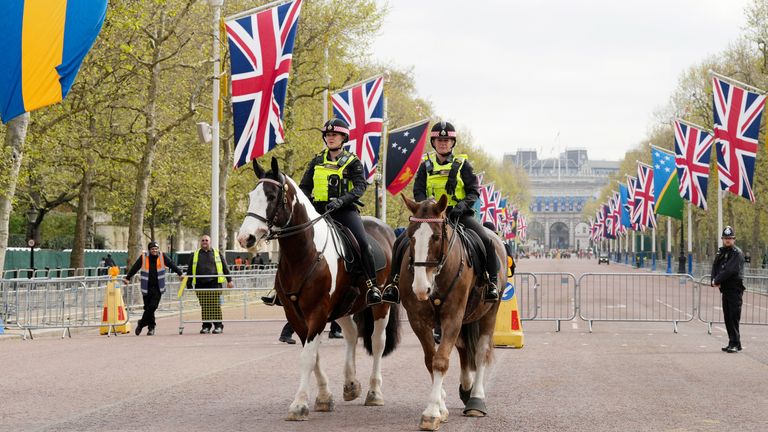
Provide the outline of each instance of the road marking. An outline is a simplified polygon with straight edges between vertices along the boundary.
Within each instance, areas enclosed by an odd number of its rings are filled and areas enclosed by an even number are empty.
[[[694,317],[690,314],[671,305],[664,302],[659,299],[656,299],[656,303],[657,302],[673,310],[685,315],[687,317],[693,318],[691,317]]]

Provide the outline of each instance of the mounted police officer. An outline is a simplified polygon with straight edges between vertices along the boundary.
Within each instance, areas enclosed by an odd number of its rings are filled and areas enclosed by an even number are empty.
[[[381,293],[376,284],[376,273],[372,250],[367,241],[361,217],[355,204],[359,202],[368,185],[365,178],[362,162],[352,153],[342,148],[349,139],[349,126],[343,119],[333,118],[326,122],[321,132],[326,148],[312,159],[300,182],[299,188],[311,198],[317,211],[323,213],[327,211],[334,220],[349,229],[359,244],[362,257],[362,265],[366,278],[366,298],[367,304],[381,303]]]
[[[730,353],[735,353],[742,350],[740,339],[739,324],[741,314],[742,298],[745,288],[743,283],[745,259],[741,249],[735,246],[735,232],[731,226],[726,226],[722,233],[723,246],[719,248],[712,267],[711,276],[711,285],[719,289],[722,295],[722,306],[724,319],[729,339],[728,345],[721,350]]]
[[[456,144],[456,130],[451,123],[440,121],[433,126],[430,133],[430,141],[434,151],[425,155],[416,174],[413,189],[415,201],[422,201],[433,196],[437,200],[443,195],[447,195],[449,199],[447,210],[448,218],[453,222],[460,222],[466,228],[476,232],[483,242],[486,252],[486,271],[488,275],[488,282],[485,292],[485,302],[494,302],[500,298],[497,290],[499,262],[491,237],[474,217],[473,203],[479,198],[477,178],[466,156],[462,154],[454,155],[453,150]],[[399,245],[405,241],[405,235],[401,235],[395,243],[391,278],[392,282],[384,289],[383,300],[392,303],[399,303],[400,298],[398,285],[400,264],[405,248]]]

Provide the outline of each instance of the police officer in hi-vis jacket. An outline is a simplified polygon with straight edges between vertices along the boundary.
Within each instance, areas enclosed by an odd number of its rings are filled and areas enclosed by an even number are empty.
[[[448,218],[453,222],[460,222],[468,229],[475,231],[482,240],[486,251],[486,271],[488,275],[488,282],[485,292],[485,302],[494,302],[500,298],[497,290],[499,261],[489,233],[482,226],[474,216],[473,204],[479,197],[478,182],[466,155],[452,153],[456,143],[456,130],[451,123],[440,121],[431,128],[430,141],[434,151],[425,155],[416,174],[413,189],[414,199],[419,202],[431,197],[437,199],[445,194],[449,200],[447,210]],[[399,303],[399,271],[405,247],[399,247],[405,239],[405,233],[395,241],[392,270],[390,276],[391,283],[383,290],[383,302]]]
[[[381,293],[376,284],[376,274],[372,251],[367,241],[361,217],[355,204],[361,198],[367,187],[362,162],[352,153],[343,149],[343,144],[349,140],[349,126],[343,119],[333,118],[326,122],[321,132],[326,148],[312,159],[301,180],[299,187],[312,201],[317,211],[321,213],[329,212],[333,219],[349,229],[359,244],[362,256],[362,266],[365,274],[367,291],[366,296],[367,305],[381,303]]]

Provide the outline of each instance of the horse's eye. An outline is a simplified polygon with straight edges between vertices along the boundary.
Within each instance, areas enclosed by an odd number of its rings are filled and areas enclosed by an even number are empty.
[[[430,237],[432,237],[432,241],[438,241],[440,238],[440,236],[436,234],[434,234]]]
[[[275,197],[275,195],[269,194],[271,195],[267,195],[267,201],[274,201]]]

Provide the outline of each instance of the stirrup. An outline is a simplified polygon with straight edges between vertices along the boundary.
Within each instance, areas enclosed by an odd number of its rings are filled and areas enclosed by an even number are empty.
[[[495,282],[489,281],[486,287],[484,299],[485,303],[491,303],[495,302],[499,300],[499,296],[498,289]]]
[[[366,286],[368,289],[366,295],[366,305],[369,306],[381,303],[382,301],[382,296],[380,291],[375,284],[375,279],[367,279],[366,282]]]
[[[395,304],[399,304],[400,302],[399,288],[395,282],[392,282],[385,287],[382,296],[382,301],[388,303]]]
[[[264,305],[269,306],[282,306],[282,304],[273,289],[265,296],[262,296],[261,299]],[[268,295],[273,292],[272,296]]]

